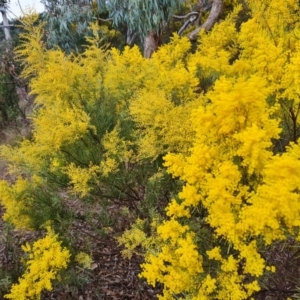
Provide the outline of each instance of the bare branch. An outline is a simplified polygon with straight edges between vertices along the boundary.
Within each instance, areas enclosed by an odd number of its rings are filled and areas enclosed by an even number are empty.
[[[105,22],[111,21],[114,19],[111,18],[107,19],[103,19],[98,17],[99,18],[93,17],[93,19],[98,20]]]
[[[22,14],[25,15],[24,11],[23,10],[19,0],[18,0],[18,4]]]
[[[151,58],[152,54],[157,50],[159,41],[159,37],[157,35],[155,31],[150,31],[146,37],[145,36],[144,43],[144,57],[147,58]]]
[[[198,33],[203,29],[206,31],[209,31],[217,21],[220,14],[221,14],[223,5],[223,0],[213,0],[212,7],[209,15],[207,19],[204,24],[192,31],[192,32],[188,34],[188,38],[191,40],[196,40],[197,38]]]
[[[196,21],[199,16],[199,13],[198,16],[194,15],[191,15],[188,20],[186,20],[182,27],[179,29],[178,34],[178,35],[182,35],[182,34],[192,23]]]
[[[191,12],[183,16],[181,16],[173,15],[173,18],[180,19],[185,19],[189,18],[194,15],[197,16],[199,16],[199,13],[194,11],[192,12]]]
[[[12,10],[6,9],[8,12],[18,19],[18,22],[19,22],[26,27],[27,25],[23,22],[22,22],[20,18],[18,18],[18,16],[11,11]]]

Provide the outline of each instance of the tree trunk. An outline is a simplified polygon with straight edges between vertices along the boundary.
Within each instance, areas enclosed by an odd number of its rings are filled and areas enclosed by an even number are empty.
[[[1,8],[0,6],[1,15],[2,13],[3,22],[3,26],[5,35],[5,39],[7,40],[11,39],[10,31],[9,28],[9,24],[6,13],[6,10],[4,6],[2,6]]]
[[[134,43],[138,35],[138,33],[136,32],[132,33],[128,28],[127,30],[126,43],[130,46],[132,46]]]
[[[220,14],[221,14],[223,5],[223,0],[213,0],[212,7],[209,15],[205,23],[203,24],[199,27],[194,30],[190,33],[189,32],[188,38],[191,40],[196,40],[199,32],[200,32],[201,29],[204,29],[205,31],[209,31],[217,21]]]
[[[147,58],[151,58],[152,54],[156,51],[159,45],[159,42],[160,40],[157,34],[153,31],[149,31],[148,35],[145,37],[144,42],[144,57]]]

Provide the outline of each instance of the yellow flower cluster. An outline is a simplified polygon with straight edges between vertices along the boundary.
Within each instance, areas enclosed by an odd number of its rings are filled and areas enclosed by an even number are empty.
[[[76,261],[77,261],[79,265],[80,265],[85,269],[91,269],[92,267],[92,265],[93,261],[91,256],[84,252],[80,252],[76,255],[75,260]]]
[[[39,177],[33,177],[34,181],[30,182],[21,178],[17,179],[14,185],[10,185],[7,181],[0,181],[0,186],[1,202],[6,210],[2,219],[9,222],[18,228],[31,228],[31,222],[28,212],[31,208],[33,203],[33,199],[31,195],[27,193],[28,189],[31,189],[39,185]]]
[[[145,242],[147,239],[145,232],[143,230],[144,221],[137,219],[135,223],[130,230],[126,230],[117,240],[119,245],[123,245],[125,248],[122,252],[123,256],[124,256],[130,259],[135,252],[136,254],[136,248],[139,246],[145,247]]]
[[[43,290],[52,290],[52,281],[56,279],[59,271],[66,268],[69,261],[70,255],[69,251],[61,246],[57,236],[49,226],[47,229],[47,235],[43,238],[38,240],[31,246],[27,244],[21,248],[28,254],[28,259],[26,262],[26,271],[20,279],[18,284],[13,284],[10,294],[3,296],[7,299],[18,300],[35,299],[39,299],[40,295]]]
[[[112,131],[106,132],[101,141],[105,152],[104,153],[103,158],[100,164],[100,168],[102,176],[106,177],[110,174],[116,173],[120,169],[120,163],[123,167],[130,162],[134,162],[135,158],[134,153],[131,148],[133,142],[127,141],[120,136],[120,128],[119,123]]]
[[[78,167],[73,163],[71,163],[67,168],[66,166],[66,171],[65,171],[69,178],[72,185],[72,192],[82,197],[86,196],[90,191],[91,187],[90,183],[93,179],[97,177],[97,173],[101,170],[99,166],[90,165],[89,168],[82,168]]]
[[[194,288],[197,282],[198,275],[203,272],[202,261],[202,257],[197,250],[194,241],[194,234],[188,231],[188,226],[182,226],[179,222],[174,219],[170,219],[169,221],[165,221],[162,225],[158,226],[157,231],[158,236],[157,239],[161,239],[163,245],[158,252],[153,254],[150,250],[146,258],[146,263],[142,264],[142,268],[143,270],[140,276],[145,277],[148,283],[154,286],[158,282],[164,282],[164,294],[160,299],[172,299],[170,295],[174,294],[189,291]]]

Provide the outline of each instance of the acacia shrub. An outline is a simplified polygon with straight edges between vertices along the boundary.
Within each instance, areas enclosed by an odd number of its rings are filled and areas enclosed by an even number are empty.
[[[138,244],[144,247],[145,259],[141,275],[151,286],[162,282],[164,289],[160,299],[172,299],[180,297],[186,299],[248,299],[263,289],[264,278],[276,278],[276,263],[264,255],[271,245],[292,239],[299,242],[299,159],[297,107],[299,103],[298,84],[298,54],[299,8],[298,1],[270,1],[247,1],[251,17],[239,27],[234,26],[241,7],[237,4],[232,12],[223,22],[217,23],[210,33],[201,33],[197,52],[189,56],[188,67],[198,70],[200,80],[213,76],[217,79],[199,98],[200,103],[196,109],[192,110],[189,119],[194,130],[187,148],[164,156],[165,166],[171,175],[183,181],[183,189],[170,202],[166,208],[167,218],[154,222],[151,234]],[[289,135],[285,126],[285,118],[291,118],[288,122],[292,123],[294,134]],[[121,243],[128,245],[133,237],[127,232]],[[274,145],[289,136],[280,152]],[[286,298],[294,293],[287,290]]]

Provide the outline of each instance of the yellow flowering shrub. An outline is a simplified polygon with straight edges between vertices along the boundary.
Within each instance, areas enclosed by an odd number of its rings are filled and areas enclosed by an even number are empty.
[[[58,237],[50,227],[48,227],[46,236],[34,242],[32,246],[28,244],[22,246],[23,251],[27,254],[28,258],[26,262],[26,269],[24,273],[17,284],[13,284],[10,293],[4,296],[7,299],[18,300],[35,299],[39,299],[42,291],[45,290],[52,291],[52,281],[57,278],[59,271],[66,268],[69,261],[70,255],[69,251],[61,246],[61,242],[58,241]]]
[[[97,37],[88,39],[89,45],[81,55],[66,55],[59,49],[46,50],[42,42],[42,26],[37,27],[23,35],[24,45],[16,51],[25,68],[24,72],[36,97],[36,109],[33,115],[33,139],[22,141],[17,147],[1,147],[1,156],[9,162],[9,172],[17,176],[15,182],[0,182],[1,200],[7,210],[5,218],[20,227],[30,226],[30,216],[19,221],[24,209],[33,203],[38,212],[43,210],[41,193],[50,190],[59,195],[61,187],[83,198],[123,200],[128,206],[144,216],[164,209],[164,221],[157,221],[155,216],[149,229],[138,221],[117,240],[126,247],[123,253],[129,257],[139,248],[145,257],[140,276],[152,285],[163,284],[163,293],[159,299],[248,299],[258,291],[261,277],[274,268],[262,257],[262,249],[275,242],[286,240],[288,236],[299,240],[300,171],[299,160],[299,74],[300,24],[299,3],[295,0],[251,0],[239,5],[237,1],[225,1],[228,8],[234,9],[209,32],[201,32],[196,50],[186,38],[175,34],[169,43],[160,47],[151,59],[144,59],[137,47],[125,47],[124,51],[113,49],[106,51],[99,47],[98,28],[91,27]],[[56,219],[51,212],[52,202],[46,216]],[[82,253],[77,262],[87,259]],[[35,184],[34,175],[42,179]]]
[[[105,53],[103,49],[98,47],[99,37],[89,38],[90,46],[84,54],[76,57],[72,55],[67,56],[59,49],[46,50],[43,40],[44,35],[43,24],[38,24],[38,15],[29,15],[22,20],[26,26],[21,37],[23,44],[15,49],[17,58],[24,67],[23,76],[30,80],[31,93],[35,96],[35,109],[31,117],[33,126],[32,136],[30,140],[25,139],[15,146],[2,146],[0,151],[1,155],[9,164],[8,172],[18,180],[7,182],[1,182],[1,201],[6,209],[5,219],[18,227],[30,227],[34,223],[38,227],[50,218],[54,217],[52,209],[58,211],[63,207],[58,199],[61,187],[68,187],[71,192],[83,196],[87,195],[92,188],[100,168],[100,163],[91,152],[90,148],[99,145],[96,125],[92,124],[94,116],[93,112],[100,95]],[[34,177],[43,178],[37,185]],[[24,189],[20,188],[21,182]]]
[[[150,284],[162,283],[164,287],[161,299],[174,299],[184,294],[184,299],[247,299],[260,290],[259,280],[267,271],[274,270],[274,266],[268,266],[261,253],[264,247],[278,241],[285,241],[289,236],[299,240],[299,170],[298,122],[299,97],[297,80],[299,72],[298,64],[299,46],[297,37],[300,25],[298,1],[288,1],[247,1],[251,14],[238,30],[234,23],[242,7],[237,5],[225,20],[216,25],[209,34],[201,33],[197,53],[188,55],[187,64],[191,72],[199,74],[200,80],[210,79],[208,89],[196,100],[197,106],[188,113],[193,135],[187,135],[187,148],[168,149],[169,153],[164,158],[168,172],[185,183],[182,190],[166,207],[167,220],[157,226],[157,238],[150,250],[145,250],[145,262],[142,266],[141,276]],[[135,119],[141,123],[146,136],[150,136],[145,122],[146,118],[140,113],[142,104],[133,103],[132,113],[138,115]],[[208,242],[201,234],[203,228],[210,228],[215,243]],[[181,238],[189,233],[189,251],[181,252]],[[157,126],[157,113],[148,112],[149,128]],[[192,261],[191,274],[179,263],[184,261]],[[173,107],[167,103],[159,112],[171,111]],[[146,95],[149,102],[155,100],[151,93]],[[153,153],[153,143],[149,143],[149,153]],[[197,261],[193,256],[194,250],[199,256]],[[164,144],[163,135],[157,135],[160,139]],[[165,95],[159,96],[165,104]],[[179,259],[178,253],[183,253]]]

